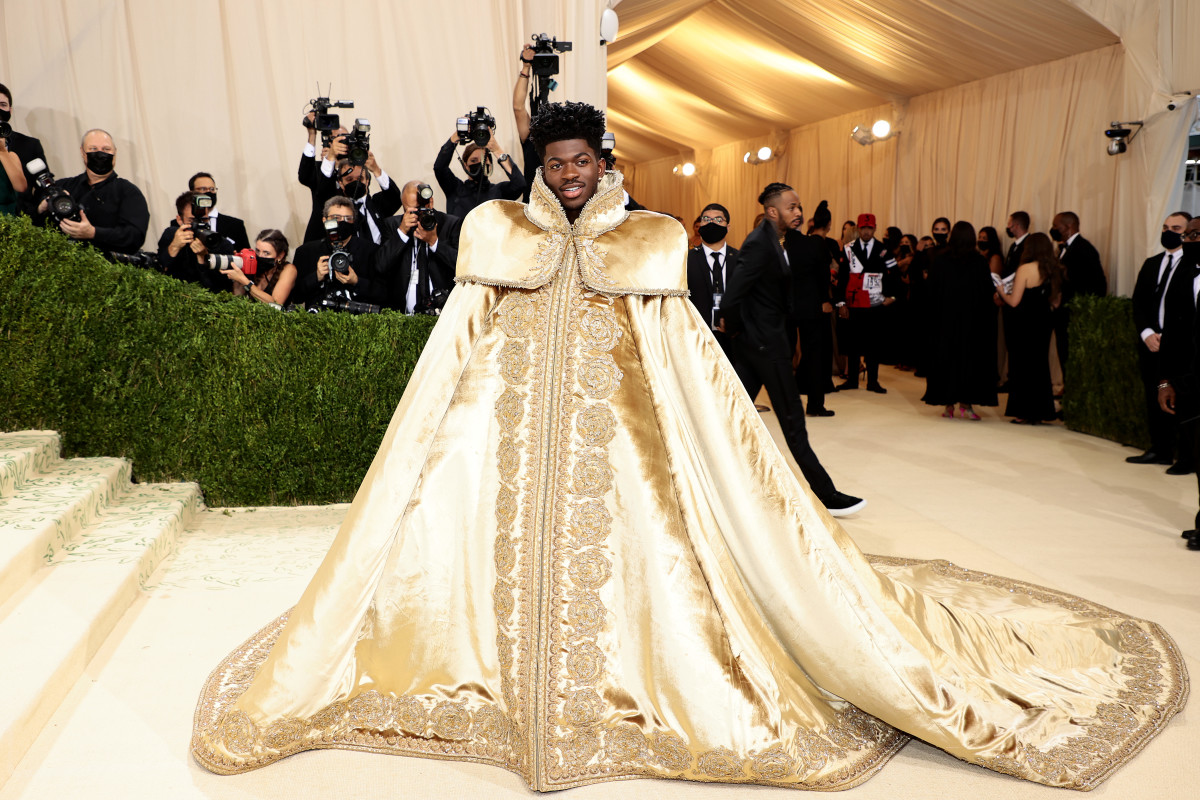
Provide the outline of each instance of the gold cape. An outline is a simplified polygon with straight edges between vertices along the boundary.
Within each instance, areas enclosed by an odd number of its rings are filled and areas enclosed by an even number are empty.
[[[975,764],[1053,786],[1092,789],[1132,756],[1185,704],[1188,683],[1180,653],[1163,629],[1075,597],[948,564],[865,557],[787,465],[710,332],[685,296],[685,232],[667,216],[624,210],[620,174],[609,174],[572,227],[538,173],[529,205],[499,200],[482,205],[464,221],[458,281],[332,548],[296,606],[255,635],[219,665],[201,691],[191,746],[197,761],[218,774],[248,771],[305,749],[334,747],[489,763],[514,771],[539,791],[629,777],[675,778],[830,790],[852,787],[876,773],[912,735]]]

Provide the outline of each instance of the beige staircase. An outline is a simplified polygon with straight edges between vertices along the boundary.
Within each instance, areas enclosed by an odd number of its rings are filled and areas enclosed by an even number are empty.
[[[203,504],[196,484],[131,484],[131,463],[120,458],[61,459],[59,434],[50,431],[0,432],[0,783],[1,787],[111,631],[145,586],[152,573],[175,548],[180,534]]]

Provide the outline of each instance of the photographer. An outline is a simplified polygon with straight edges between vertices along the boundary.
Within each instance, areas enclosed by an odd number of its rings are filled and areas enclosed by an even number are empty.
[[[519,56],[520,66],[519,74],[514,88],[513,109],[518,135],[522,147],[524,174],[529,176],[522,194],[522,201],[528,202],[533,177],[542,163],[536,147],[528,140],[532,114],[526,107],[529,96],[529,82],[531,78],[532,63],[535,50],[532,45],[525,44]]]
[[[34,184],[25,165],[35,159],[46,159],[39,140],[11,129],[12,101],[10,89],[0,83],[0,135],[0,168],[0,214],[28,213],[31,209],[29,188]]]
[[[213,293],[232,290],[233,282],[228,274],[209,267],[209,254],[229,255],[235,251],[227,239],[206,228],[194,224],[197,218],[195,204],[197,193],[188,191],[178,196],[175,202],[177,216],[161,235],[157,247],[160,267],[164,273],[183,281],[199,284]]]
[[[137,253],[145,240],[150,216],[145,198],[137,186],[115,174],[116,146],[109,133],[94,128],[83,135],[80,151],[86,170],[79,175],[56,181],[55,186],[66,191],[80,207],[79,219],[62,219],[57,226],[71,239],[90,243],[102,251],[129,254]],[[40,223],[53,218],[46,214],[48,203],[43,197],[37,208]]]
[[[383,241],[378,222],[396,213],[401,206],[400,190],[379,165],[373,152],[369,152],[364,166],[351,165],[347,159],[350,149],[347,143],[350,132],[344,128],[339,128],[332,133],[329,149],[323,148],[319,162],[316,153],[317,130],[307,125],[309,140],[301,159],[298,175],[299,182],[310,189],[312,205],[304,237],[306,242],[325,236],[322,219],[324,205],[329,198],[341,194],[355,201],[361,232],[377,245]],[[379,191],[370,196],[368,191],[372,174],[378,183]],[[311,122],[315,115],[311,113],[305,118]]]
[[[322,217],[323,223],[334,222],[333,233],[327,233],[324,227],[320,238],[307,242],[298,248],[295,255],[296,283],[291,301],[312,310],[326,299],[350,300],[373,304],[381,301],[381,286],[374,268],[374,259],[377,248],[370,239],[360,236],[354,203],[349,198],[338,195],[326,200]],[[331,269],[330,256],[338,251],[349,254],[350,262],[345,271]]]
[[[490,133],[485,144],[481,145],[473,141],[464,148],[461,163],[468,176],[466,180],[459,179],[450,169],[451,159],[460,140],[458,129],[442,147],[434,163],[435,176],[447,199],[447,213],[462,218],[478,205],[489,200],[498,199],[516,200],[521,198],[526,186],[525,178],[510,156],[502,150],[495,135],[494,120],[489,126]],[[493,168],[493,160],[508,178],[499,184],[491,183],[489,176]]]
[[[255,253],[257,257],[257,274],[252,277],[235,268],[225,273],[235,282],[233,293],[237,296],[249,295],[252,300],[286,307],[297,276],[295,265],[287,261],[289,247],[287,239],[282,232],[276,229],[266,229],[258,234],[255,244]]]
[[[189,191],[199,195],[206,195],[212,200],[207,216],[210,228],[228,240],[235,251],[251,248],[244,221],[239,218],[217,212],[217,188],[213,176],[206,172],[198,172],[188,180]]]
[[[414,179],[403,188],[403,213],[384,221],[385,240],[376,257],[376,271],[386,286],[384,306],[407,313],[438,313],[454,284],[461,219],[432,209],[432,188]]]

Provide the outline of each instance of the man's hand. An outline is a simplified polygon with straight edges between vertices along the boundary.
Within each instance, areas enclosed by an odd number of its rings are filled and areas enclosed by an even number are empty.
[[[368,157],[365,163],[366,168],[377,178],[381,175],[382,171],[378,164],[372,151],[368,151]]]
[[[345,157],[348,153],[348,147],[345,142],[346,134],[337,137],[332,140],[328,155],[329,159],[335,161]]]
[[[1161,334],[1156,333],[1152,333],[1143,340],[1150,351],[1151,352],[1159,352],[1161,345]]]
[[[317,137],[317,132],[314,126],[316,115],[314,110],[305,115],[302,120],[302,124],[306,128],[309,144],[315,145]]]
[[[895,301],[895,297],[885,297],[882,304],[884,306],[888,306],[892,305]]]
[[[173,257],[177,256],[180,251],[191,244],[194,238],[194,233],[188,225],[178,225],[171,242],[168,246],[168,252]]]
[[[843,319],[849,319],[849,308],[843,305],[838,308],[838,316]]]
[[[208,261],[209,252],[205,244],[199,238],[193,238],[189,245],[190,249],[195,254],[198,263],[203,264]]]
[[[1167,385],[1158,389],[1158,401],[1161,409],[1167,413],[1175,415],[1176,393],[1173,386]]]
[[[405,236],[411,236],[418,222],[418,218],[416,209],[406,209],[403,214],[399,229]]]
[[[329,264],[329,256],[322,256],[318,259],[316,275],[319,282],[323,282],[328,276],[330,271]]]
[[[832,313],[833,307],[832,303],[828,302],[824,302],[821,306],[822,313]]]
[[[718,318],[716,326],[712,329],[715,331],[724,333],[726,332],[725,321],[724,316]]]
[[[78,222],[68,219],[63,220],[60,224],[60,229],[71,238],[79,240],[90,240],[95,238],[95,228],[89,221],[85,212],[81,208],[79,212],[82,221]]]
[[[334,276],[337,281],[343,284],[353,286],[358,283],[358,277],[352,266],[349,266],[346,273],[334,272]]]
[[[520,55],[520,59],[526,63],[532,63],[533,58],[535,51],[531,44],[525,44]]]
[[[487,150],[497,156],[502,155],[504,151],[500,146],[496,136],[495,136],[494,131],[486,146]]]
[[[433,230],[426,230],[418,224],[415,229],[415,234],[416,238],[430,246],[436,246],[438,239],[436,226]]]

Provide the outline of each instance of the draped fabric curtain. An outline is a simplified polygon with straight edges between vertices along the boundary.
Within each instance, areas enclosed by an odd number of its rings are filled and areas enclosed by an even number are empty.
[[[499,142],[521,162],[511,108],[520,48],[535,32],[573,41],[575,50],[563,55],[554,99],[584,100],[602,107],[606,104],[605,55],[597,29],[605,0],[475,0],[454,4],[416,0],[373,0],[332,4],[313,0],[183,3],[148,0],[61,0],[55,3],[7,2],[0,5],[0,80],[14,92],[14,128],[42,139],[51,169],[60,177],[82,172],[79,138],[89,127],[107,128],[117,141],[117,172],[135,182],[147,196],[153,217],[145,246],[150,249],[174,214],[174,200],[195,171],[213,172],[219,189],[219,210],[244,218],[251,235],[266,227],[282,228],[295,248],[309,214],[310,196],[294,177],[307,132],[299,125],[306,102],[332,85],[331,98],[355,100],[355,109],[340,110],[343,122],[366,117],[372,124],[371,148],[393,180],[421,179],[436,187],[431,166],[441,144],[453,133],[455,119],[477,105],[489,106],[497,120]]]

